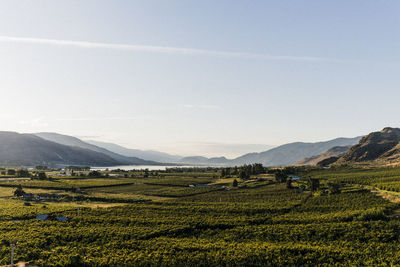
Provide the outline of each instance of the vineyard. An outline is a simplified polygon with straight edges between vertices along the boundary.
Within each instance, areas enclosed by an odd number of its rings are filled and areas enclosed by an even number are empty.
[[[309,173],[310,177],[320,179],[326,181],[333,181],[346,184],[356,184],[367,185],[375,187],[379,189],[397,192],[400,192],[400,168],[378,168],[376,169],[356,169],[332,170],[314,171]]]
[[[313,169],[300,173],[305,178],[290,185],[276,181],[273,174],[261,174],[242,179],[235,175],[220,177],[220,170],[197,172],[171,173],[151,173],[145,178],[142,174],[136,173],[123,177],[84,178],[80,177],[53,177],[52,179],[2,182],[0,186],[0,264],[7,264],[10,260],[10,241],[18,240],[15,253],[17,261],[30,262],[37,266],[175,266],[198,265],[202,266],[323,265],[400,265],[400,222],[396,215],[399,205],[383,199],[368,191],[363,186],[389,186],[395,188],[400,182],[400,169]],[[21,184],[26,193],[63,195],[57,200],[28,201],[13,195],[14,189]],[[317,190],[299,189],[307,177],[320,180],[321,188]],[[334,194],[326,193],[325,186],[329,183],[340,183],[340,192]],[[36,219],[37,214],[49,214],[49,219],[41,221]],[[56,216],[65,216],[69,221],[56,221]],[[70,187],[79,187],[83,192],[73,192]],[[232,180],[238,180],[238,185],[233,187]],[[53,188],[63,191],[55,193]]]

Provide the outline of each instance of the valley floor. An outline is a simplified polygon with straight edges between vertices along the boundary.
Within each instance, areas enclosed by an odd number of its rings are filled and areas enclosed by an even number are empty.
[[[10,240],[18,240],[15,252],[15,261],[30,262],[37,266],[183,266],[191,265],[202,266],[329,265],[400,265],[400,223],[396,215],[399,206],[359,186],[387,186],[390,182],[391,189],[400,188],[400,169],[381,169],[377,170],[313,170],[303,174],[320,180],[322,188],[331,181],[341,184],[341,192],[337,194],[327,194],[287,188],[285,184],[276,183],[272,175],[262,175],[239,181],[239,187],[232,187],[233,178],[220,178],[217,172],[152,174],[147,178],[139,177],[99,178],[57,177],[44,181],[37,180],[0,182],[0,264],[8,264],[10,260]],[[13,196],[14,190],[20,183],[26,192],[49,197],[46,199],[29,201]],[[48,220],[36,220],[38,214],[49,214]],[[60,216],[68,217],[68,221],[57,221]],[[80,192],[73,192],[72,187],[79,188]]]

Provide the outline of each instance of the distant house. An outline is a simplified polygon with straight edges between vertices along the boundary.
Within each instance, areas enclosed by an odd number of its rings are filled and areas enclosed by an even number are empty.
[[[36,219],[38,220],[42,220],[42,221],[47,219],[48,217],[48,215],[46,214],[41,214],[37,215]]]
[[[195,186],[196,185],[191,185],[193,184],[189,185],[189,187],[194,188]]]
[[[56,218],[58,221],[63,221],[61,222],[68,221],[68,218],[64,216],[60,216]]]
[[[298,176],[292,175],[287,175],[293,180],[299,180],[303,178]]]

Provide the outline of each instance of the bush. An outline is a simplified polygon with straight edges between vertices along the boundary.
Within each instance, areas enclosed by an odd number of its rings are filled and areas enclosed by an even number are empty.
[[[235,178],[232,185],[234,186],[232,187],[237,187],[238,186],[238,182]]]

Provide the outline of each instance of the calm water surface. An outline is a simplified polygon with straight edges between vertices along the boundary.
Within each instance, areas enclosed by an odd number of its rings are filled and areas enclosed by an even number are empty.
[[[173,168],[180,167],[178,168],[193,167],[195,166],[170,166],[152,165],[120,165],[122,166],[104,167],[93,167],[90,169],[95,170],[107,170],[105,169],[112,170],[118,169],[127,170],[141,170],[148,169],[152,171],[155,170],[165,170],[168,168]]]

